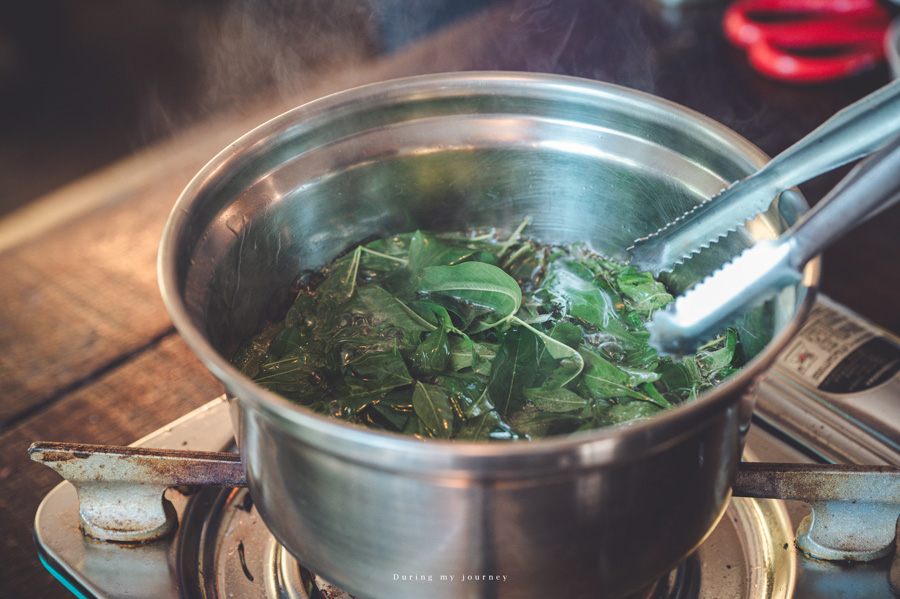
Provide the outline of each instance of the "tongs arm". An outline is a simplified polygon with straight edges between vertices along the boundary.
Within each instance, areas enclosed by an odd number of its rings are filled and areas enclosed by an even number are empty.
[[[852,229],[893,205],[900,199],[900,136],[896,136],[883,148],[857,166],[843,179],[787,233],[792,247],[792,265],[799,268]]]
[[[802,280],[801,268],[813,257],[850,230],[900,200],[900,135],[857,167],[818,204],[790,229],[775,240],[762,240],[743,252],[663,310],[657,311],[646,325],[651,334],[650,344],[663,355],[691,353],[702,343],[714,337],[744,314],[774,296],[783,289]]]
[[[632,256],[631,263],[640,269],[658,274],[672,269],[767,209],[778,193],[872,153],[900,131],[900,79],[883,87],[840,111],[805,137],[771,160],[757,172],[733,184],[650,235],[637,239],[629,250]]]

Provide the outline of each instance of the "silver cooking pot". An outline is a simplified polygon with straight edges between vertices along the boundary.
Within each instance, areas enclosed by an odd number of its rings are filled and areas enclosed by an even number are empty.
[[[289,111],[254,130],[221,152],[193,179],[176,204],[163,235],[158,266],[163,296],[175,325],[196,354],[223,383],[232,400],[234,428],[254,501],[269,529],[301,563],[348,591],[365,598],[470,598],[625,597],[654,583],[700,544],[724,512],[752,413],[754,385],[805,315],[818,277],[818,262],[810,263],[802,283],[741,322],[743,347],[753,357],[741,372],[696,400],[638,424],[526,443],[428,442],[359,428],[318,416],[254,384],[229,364],[235,348],[291,302],[286,292],[302,270],[317,268],[359,240],[418,228],[443,232],[494,226],[507,233],[530,215],[529,235],[552,242],[588,241],[600,253],[624,260],[631,241],[654,230],[727,184],[758,169],[767,157],[738,135],[705,117],[655,97],[616,86],[567,77],[517,73],[466,73],[427,76],[381,83],[336,94]],[[698,280],[755,239],[780,233],[805,207],[800,196],[783,194],[775,208],[668,278],[677,293]]]

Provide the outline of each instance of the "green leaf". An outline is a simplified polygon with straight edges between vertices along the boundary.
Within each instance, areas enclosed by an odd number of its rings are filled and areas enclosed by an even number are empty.
[[[353,375],[346,380],[351,387],[361,385],[365,392],[383,392],[401,386],[411,384],[414,380],[410,374],[403,359],[397,351],[390,352],[365,354],[351,361],[346,365]]]
[[[733,329],[729,328],[724,336],[718,338],[706,346],[700,348],[697,353],[696,360],[698,365],[703,373],[707,378],[716,376],[721,371],[729,367],[734,358],[737,346],[737,332]]]
[[[321,298],[330,305],[341,305],[351,298],[356,288],[356,278],[360,260],[361,250],[358,246],[355,250],[334,262],[328,275],[323,282],[318,285],[317,292]]]
[[[305,344],[306,340],[305,335],[298,329],[294,327],[285,327],[276,334],[271,343],[268,349],[268,353],[277,359],[281,358],[290,352],[299,349]]]
[[[481,321],[475,330],[482,330],[495,326],[512,315],[519,309],[522,299],[521,290],[515,280],[499,268],[480,262],[465,262],[452,266],[435,266],[425,268],[418,282],[418,289],[421,293],[444,296],[462,304],[483,308],[489,311],[490,315]]]
[[[556,382],[551,386],[562,387],[575,379],[584,367],[584,360],[577,350],[531,326],[513,316],[511,322],[525,327],[541,339],[544,343],[544,348],[553,358],[563,361],[554,371]],[[559,333],[563,338],[572,336],[572,331],[565,326]],[[539,354],[538,359],[539,366],[542,359]]]
[[[655,387],[650,381],[640,386],[641,390],[649,397],[651,402],[662,408],[668,408],[674,405],[664,397]]]
[[[459,433],[457,434],[456,439],[470,441],[485,441],[490,439],[494,430],[501,427],[501,419],[495,412],[491,411],[465,421]]]
[[[559,304],[565,306],[566,312],[573,317],[579,318],[601,329],[606,329],[618,318],[615,309],[615,302],[611,295],[590,281],[578,275],[574,269],[577,265],[566,263],[555,263],[540,289],[548,291]]]
[[[504,417],[525,405],[525,399],[521,391],[526,387],[530,387],[536,377],[538,366],[538,339],[531,331],[523,327],[516,327],[507,332],[500,349],[492,364],[491,375],[487,388],[488,395],[500,415]]]
[[[470,418],[478,416],[495,409],[490,397],[489,389],[486,384],[481,394],[478,397],[469,407],[465,415],[465,416]]]
[[[419,300],[411,300],[406,304],[420,317],[436,328],[442,324],[449,330],[453,330],[453,324],[450,315],[445,307],[435,302]]]
[[[524,388],[524,396],[540,410],[550,412],[569,412],[583,408],[591,401],[565,388],[555,387]]]
[[[305,291],[301,291],[288,311],[284,322],[285,326],[307,329],[312,326],[316,311],[315,306],[316,303],[313,295]]]
[[[410,367],[415,376],[431,376],[445,371],[450,361],[451,351],[446,328],[442,325],[438,329],[428,333],[423,341],[417,346],[410,360]]]
[[[644,318],[649,318],[654,311],[672,302],[674,298],[668,292],[662,283],[654,279],[650,272],[639,272],[635,267],[628,267],[619,273],[615,278],[617,290],[628,300],[629,307],[637,312]]]
[[[393,271],[399,268],[405,268],[408,263],[409,244],[410,240],[408,235],[379,239],[365,244],[361,255],[359,268],[378,273],[384,273]]]
[[[490,372],[492,361],[496,356],[499,345],[494,344],[473,342],[468,335],[450,335],[450,368],[454,371],[459,371],[468,368],[472,368],[474,372],[488,376]]]
[[[409,248],[409,269],[415,272],[427,267],[442,265],[453,265],[461,262],[473,254],[475,250],[465,247],[456,246],[445,243],[433,235],[417,231],[412,236]]]
[[[565,434],[575,431],[584,421],[580,415],[574,412],[548,412],[542,411],[533,406],[527,406],[526,408],[513,414],[508,420],[512,429],[522,436],[529,438],[536,438],[549,436],[555,434]]]
[[[357,297],[361,305],[361,311],[368,315],[375,325],[383,328],[387,325],[395,327],[403,332],[404,339],[414,345],[418,344],[422,333],[435,330],[437,327],[420,316],[413,310],[398,299],[377,285],[369,285],[358,288]]]
[[[254,378],[255,382],[272,391],[305,403],[308,396],[318,396],[325,392],[325,388],[314,386],[312,376],[317,368],[321,366],[321,360],[316,356],[298,349],[279,360],[261,365]]]
[[[629,397],[649,401],[650,397],[634,388],[637,385],[647,382],[651,382],[659,378],[658,374],[645,370],[631,369],[613,364],[597,353],[586,352],[585,359],[586,364],[582,381],[594,399],[609,399],[623,397]]]
[[[556,324],[551,331],[549,336],[554,340],[567,346],[572,349],[578,349],[583,337],[583,332],[581,328],[568,321],[561,321]],[[556,355],[553,357],[561,358],[567,355],[563,350],[562,355]]]
[[[416,414],[427,428],[439,438],[449,438],[453,432],[454,413],[452,404],[447,390],[439,386],[417,382],[412,397],[413,406]]]
[[[604,424],[611,425],[616,425],[628,423],[646,419],[658,413],[662,408],[650,402],[637,401],[625,404],[613,405],[606,411]]]
[[[473,417],[494,409],[485,393],[487,381],[485,377],[472,373],[464,374],[442,375],[436,377],[437,383],[447,390],[459,416],[465,418]]]
[[[390,406],[379,403],[374,403],[366,414],[367,418],[366,425],[375,427],[394,432],[401,432],[410,418],[410,413],[398,410]]]

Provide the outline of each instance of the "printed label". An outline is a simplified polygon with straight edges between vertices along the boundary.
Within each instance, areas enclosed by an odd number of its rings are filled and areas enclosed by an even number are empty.
[[[896,345],[889,342],[883,338],[877,337],[866,342],[848,355],[829,373],[819,386],[821,390],[832,393],[853,393],[866,390],[884,383],[900,371],[900,348]]]
[[[776,361],[779,366],[793,374],[811,386],[826,392],[843,394],[863,391],[884,383],[900,371],[900,346],[877,334],[862,321],[819,301],[814,307],[808,321]]]

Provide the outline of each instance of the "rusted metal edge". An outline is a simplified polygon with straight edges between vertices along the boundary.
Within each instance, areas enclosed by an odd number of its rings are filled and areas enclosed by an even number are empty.
[[[801,550],[816,558],[834,561],[870,561],[888,555],[894,548],[900,510],[900,468],[887,466],[833,465],[765,463],[741,463],[733,489],[734,496],[796,500],[808,502],[813,512],[799,524],[796,541]]]
[[[146,542],[166,536],[178,525],[175,512],[163,495],[170,486],[215,486],[242,487],[247,485],[244,467],[238,454],[211,452],[46,442],[36,442],[28,450],[31,459],[52,468],[74,485],[78,493],[81,524],[85,534],[104,540],[123,542]]]

